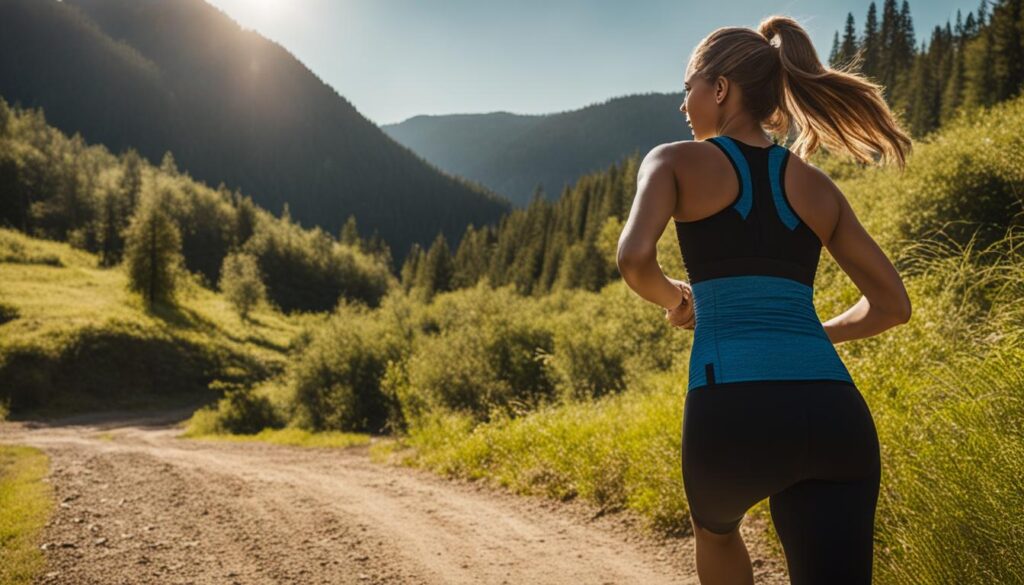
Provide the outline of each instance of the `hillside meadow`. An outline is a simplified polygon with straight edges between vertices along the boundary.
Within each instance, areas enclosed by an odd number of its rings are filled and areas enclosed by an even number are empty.
[[[139,297],[128,292],[124,270],[99,268],[96,255],[57,242],[28,237],[14,230],[0,229],[0,407],[21,416],[68,412],[115,406],[126,408],[181,403],[184,399],[200,404],[209,399],[211,390],[251,384],[285,370],[290,341],[302,330],[302,323],[319,318],[312,314],[286,316],[264,303],[246,320],[241,319],[221,295],[203,287],[194,279],[186,280],[178,307],[158,305],[147,311]]]

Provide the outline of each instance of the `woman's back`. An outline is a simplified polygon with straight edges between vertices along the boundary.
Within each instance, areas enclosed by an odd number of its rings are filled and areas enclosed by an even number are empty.
[[[786,172],[793,154],[778,143],[762,148],[722,135],[703,141],[716,146],[718,162],[701,161],[703,168],[680,174],[699,184],[714,179],[720,192],[724,184],[736,188],[727,207],[711,202],[722,193],[694,202],[696,220],[674,220],[681,251],[693,291],[696,324],[690,360],[688,390],[707,385],[756,380],[853,380],[836,352],[815,311],[812,299],[813,285],[822,245],[821,237],[793,208],[786,187]],[[818,213],[807,213],[821,232],[823,226],[833,224],[826,201]],[[720,180],[723,159],[734,178],[729,182]]]

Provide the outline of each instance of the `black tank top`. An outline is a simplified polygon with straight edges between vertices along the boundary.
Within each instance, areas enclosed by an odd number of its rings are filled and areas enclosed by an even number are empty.
[[[791,151],[778,144],[759,148],[722,135],[707,139],[725,154],[737,175],[740,189],[731,205],[708,217],[694,221],[674,220],[682,257],[693,290],[696,321],[687,390],[707,385],[756,380],[805,380],[812,379],[853,381],[824,330],[813,306],[813,285],[822,246],[820,239],[798,216],[786,198],[783,176]]]

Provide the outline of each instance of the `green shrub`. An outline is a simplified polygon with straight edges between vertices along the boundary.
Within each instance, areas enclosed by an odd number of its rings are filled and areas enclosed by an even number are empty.
[[[553,334],[538,316],[533,300],[516,296],[510,285],[495,290],[482,283],[472,288],[437,295],[426,316],[419,321],[420,328],[400,374],[395,371],[388,381],[402,380],[402,384],[389,386],[389,390],[398,397],[408,418],[417,418],[436,411],[464,411],[479,420],[487,420],[495,409],[510,413],[525,411],[555,397],[555,384],[544,358],[554,350]]]
[[[239,388],[228,391],[226,395],[218,401],[217,410],[219,425],[223,432],[239,434],[255,434],[266,428],[279,428],[284,426],[284,422],[275,411],[270,401],[266,397],[255,394],[251,389]]]
[[[294,382],[294,408],[299,426],[316,430],[379,432],[386,425],[391,408],[390,400],[380,385],[389,361],[400,358],[402,340],[384,324],[377,322],[365,306],[342,302],[333,316],[314,333],[312,339],[294,364],[292,375]]]
[[[247,318],[251,310],[266,300],[266,291],[256,258],[252,254],[234,253],[226,256],[222,265],[219,287],[232,305],[243,318]]]

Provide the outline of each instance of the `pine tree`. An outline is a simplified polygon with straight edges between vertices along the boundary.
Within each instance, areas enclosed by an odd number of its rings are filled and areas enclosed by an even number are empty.
[[[165,151],[161,162],[160,171],[164,174],[170,176],[177,176],[179,172],[175,159],[171,151]]]
[[[235,216],[234,237],[233,244],[235,248],[241,248],[252,236],[255,233],[257,220],[257,207],[253,200],[248,196],[243,196],[240,191],[235,190],[232,195],[232,201],[235,212]]]
[[[1023,0],[1004,0],[993,7],[989,27],[991,31],[991,48],[994,85],[990,88],[993,102],[999,102],[1017,95],[1024,80],[1024,47],[1022,47],[1021,22]]]
[[[400,280],[402,285],[403,291],[408,292],[415,286],[417,276],[419,272],[419,266],[423,253],[421,246],[415,242],[410,246],[410,251],[407,255],[403,263],[400,273]]]
[[[125,214],[122,209],[121,202],[115,191],[106,188],[101,195],[101,204],[98,231],[100,251],[100,266],[111,266],[120,262],[124,244],[122,231],[126,228]]]
[[[920,138],[937,125],[939,94],[935,85],[932,70],[931,59],[933,55],[922,50],[913,67],[910,76],[914,90],[909,111],[909,124],[912,135]]]
[[[385,240],[381,237],[377,228],[375,227],[366,243],[366,251],[377,258],[388,268],[389,272],[393,272],[394,268],[394,260],[389,246]]]
[[[978,26],[974,14],[969,12],[964,22],[964,35],[969,39],[975,37],[978,31]]]
[[[137,151],[133,149],[129,149],[122,157],[121,169],[122,173],[118,183],[120,194],[126,202],[128,213],[133,213],[138,203],[138,199],[141,192],[143,183],[142,174],[142,160]]]
[[[896,58],[894,54],[896,30],[898,25],[898,14],[895,0],[883,0],[882,14],[880,26],[879,41],[879,67],[878,76],[879,82],[886,88],[886,97],[891,99],[896,73]]]
[[[854,17],[852,13],[848,13],[843,38],[838,51],[838,64],[840,65],[852,62],[857,56],[858,47]]]
[[[339,241],[340,243],[356,247],[362,247],[362,243],[359,234],[355,216],[350,214],[343,226],[339,234]]]
[[[449,247],[443,233],[439,233],[428,250],[422,262],[419,262],[416,280],[416,284],[421,290],[425,300],[429,300],[437,293],[451,290],[453,270],[453,263]]]
[[[952,118],[962,102],[964,86],[964,58],[966,29],[960,12],[958,9],[953,36],[952,49],[953,53],[943,92],[940,116],[940,123],[944,123]]]
[[[902,70],[907,70],[912,66],[916,53],[915,49],[916,45],[916,36],[910,11],[908,0],[903,0],[899,16],[898,37],[898,67]],[[926,49],[922,49],[922,53],[926,52]]]
[[[140,293],[146,302],[151,305],[156,302],[174,303],[183,264],[181,253],[181,235],[165,206],[164,199],[169,196],[166,192],[158,191],[142,199],[127,231],[124,262],[128,273],[128,288],[134,292]]]
[[[993,89],[995,85],[993,62],[993,27],[981,24],[977,35],[973,41],[966,46],[964,58],[965,68],[964,104],[968,106],[991,106],[995,101]],[[985,12],[986,0],[982,0],[982,6],[979,10],[978,23],[985,23],[987,19]]]
[[[868,9],[862,43],[864,54],[864,60],[862,68],[862,73],[874,79],[879,79],[880,67],[882,40],[879,33],[877,18],[877,9],[875,3],[871,2]]]

